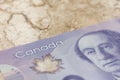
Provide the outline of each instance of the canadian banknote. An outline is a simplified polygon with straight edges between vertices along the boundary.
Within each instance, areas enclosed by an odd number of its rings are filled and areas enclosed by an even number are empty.
[[[1,51],[0,52],[0,80],[120,80],[120,46],[119,42],[120,38],[120,19],[116,19],[114,20],[113,20],[102,23],[84,28],[59,35],[55,37],[50,38],[38,41],[28,44]]]

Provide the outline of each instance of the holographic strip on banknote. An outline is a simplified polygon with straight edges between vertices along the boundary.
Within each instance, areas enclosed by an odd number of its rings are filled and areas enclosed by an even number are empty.
[[[120,80],[120,19],[117,19],[91,26],[77,30],[69,32],[67,32],[61,35],[47,39],[42,40],[38,41],[28,44],[16,47],[2,51],[0,51],[0,80]]]

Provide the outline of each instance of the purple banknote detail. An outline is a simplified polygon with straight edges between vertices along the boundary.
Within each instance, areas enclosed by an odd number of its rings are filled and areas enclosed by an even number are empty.
[[[65,33],[51,38],[38,41],[28,44],[16,47],[2,51],[0,51],[0,80],[120,80],[120,19],[115,19],[117,20],[112,20],[107,22],[101,23],[97,25],[91,26],[70,32]]]

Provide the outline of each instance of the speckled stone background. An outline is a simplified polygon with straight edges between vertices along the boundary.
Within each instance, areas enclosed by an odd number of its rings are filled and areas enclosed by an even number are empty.
[[[111,19],[118,18],[120,17],[120,0],[0,0],[0,50],[6,49],[9,48],[16,46],[25,44],[42,39],[54,36],[65,32],[70,31],[83,27],[87,27],[87,26],[103,22]]]

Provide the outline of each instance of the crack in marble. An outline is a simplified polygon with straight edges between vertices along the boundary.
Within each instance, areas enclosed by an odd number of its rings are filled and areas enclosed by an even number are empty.
[[[15,15],[22,15],[27,23],[29,23],[32,27],[32,28],[40,30],[44,30],[49,28],[48,27],[46,28],[42,28],[38,27],[32,23],[32,21],[23,13],[12,13],[8,20],[7,21],[8,25],[9,24],[11,20],[14,16]],[[42,22],[42,19],[41,20]]]

